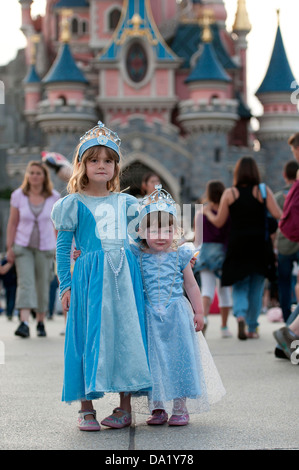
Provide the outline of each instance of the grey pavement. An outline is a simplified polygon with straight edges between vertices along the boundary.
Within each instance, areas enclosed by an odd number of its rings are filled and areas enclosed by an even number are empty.
[[[220,450],[299,449],[299,432],[298,385],[299,367],[287,360],[274,358],[275,342],[271,332],[284,325],[280,323],[270,323],[265,315],[260,316],[260,338],[240,342],[236,337],[236,326],[234,318],[230,317],[229,324],[235,337],[227,339],[220,338],[220,315],[210,315],[206,338],[226,389],[226,396],[207,413],[192,416],[189,425],[185,427],[150,427],[145,424],[146,415],[134,413],[132,427],[119,430],[104,428],[99,432],[88,433],[80,432],[76,427],[78,404],[67,405],[61,402],[61,391],[63,371],[63,357],[64,337],[59,334],[64,325],[63,317],[57,316],[46,324],[48,336],[44,338],[37,338],[33,319],[31,325],[31,339],[22,339],[13,335],[18,323],[16,317],[11,323],[2,315],[0,319],[0,346],[5,349],[4,364],[0,364],[0,450],[60,450],[151,451]],[[112,412],[113,400],[108,396],[94,403],[99,420]]]

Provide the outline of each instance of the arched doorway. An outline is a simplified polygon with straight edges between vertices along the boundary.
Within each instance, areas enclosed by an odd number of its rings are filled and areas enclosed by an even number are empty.
[[[180,183],[172,174],[161,162],[147,154],[139,151],[135,151],[125,157],[122,162],[121,185],[121,190],[138,197],[140,196],[140,191],[142,179],[145,174],[149,172],[154,173],[159,176],[164,189],[169,192],[177,203],[180,204],[181,200],[181,192]]]
[[[156,171],[149,167],[139,161],[135,161],[123,169],[121,175],[121,190],[130,194],[136,197],[141,197],[141,183],[144,175],[148,173],[154,173],[158,175],[161,181],[163,187],[166,191],[171,192],[169,186],[158,171]]]

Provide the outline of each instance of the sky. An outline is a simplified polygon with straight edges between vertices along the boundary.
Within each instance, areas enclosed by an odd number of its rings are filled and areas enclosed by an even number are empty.
[[[298,24],[299,12],[299,0],[247,0],[247,8],[252,29],[247,37],[248,43],[248,102],[254,114],[258,116],[262,113],[262,107],[254,95],[265,75],[273,48],[277,27],[277,15],[276,10],[280,8],[280,21],[282,34],[286,50],[293,73],[299,84],[299,56],[298,52],[299,34]],[[0,65],[5,64],[14,58],[18,49],[25,47],[26,39],[20,30],[21,18],[21,7],[18,0],[0,0]],[[224,0],[227,11],[227,29],[230,31],[234,22],[237,0]],[[32,13],[36,15],[44,11],[46,0],[33,0]]]

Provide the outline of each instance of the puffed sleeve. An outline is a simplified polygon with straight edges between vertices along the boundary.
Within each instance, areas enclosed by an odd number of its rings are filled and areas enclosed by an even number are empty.
[[[77,199],[75,194],[72,194],[58,200],[54,205],[52,210],[51,217],[54,224],[56,230],[61,231],[66,231],[75,232],[77,225],[77,214],[78,208]]]
[[[12,192],[10,200],[10,204],[11,206],[19,209],[20,205],[20,201],[22,193],[22,192],[21,188],[19,188]]]
[[[192,258],[193,256],[193,252],[192,250],[189,246],[183,245],[180,247],[179,248],[179,261],[181,270],[183,271],[186,267]]]

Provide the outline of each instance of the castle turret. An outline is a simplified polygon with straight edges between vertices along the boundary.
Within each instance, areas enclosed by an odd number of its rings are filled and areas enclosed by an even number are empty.
[[[27,38],[32,32],[33,30],[33,24],[31,16],[31,6],[33,2],[33,0],[19,0],[20,5],[21,3],[22,13],[22,19],[21,30]]]
[[[278,22],[277,32],[271,59],[265,77],[256,93],[256,95],[262,104],[264,109],[263,115],[258,118],[260,124],[260,128],[257,134],[262,149],[266,150],[267,159],[266,163],[267,169],[266,173],[273,188],[278,188],[283,184],[282,177],[280,177],[284,163],[292,157],[287,141],[291,134],[298,132],[299,124],[299,116],[297,103],[292,101],[292,96],[296,82],[288,60],[283,41],[279,21]]]
[[[248,15],[246,5],[246,0],[238,0],[238,3],[233,30],[236,36],[235,44],[236,50],[236,54],[239,58],[240,62],[240,70],[239,83],[237,84],[238,90],[243,96],[244,101],[247,102],[247,95],[246,97],[247,89],[247,36],[251,30],[251,26]]]
[[[95,104],[85,98],[88,82],[83,73],[74,60],[69,43],[70,39],[69,20],[70,11],[66,10],[63,14],[62,28],[61,33],[61,45],[57,56],[52,66],[47,74],[42,81],[46,99],[39,104],[37,120],[47,137],[47,146],[48,150],[56,151],[59,143],[60,152],[66,155],[73,150],[78,141],[78,137],[83,134],[86,130],[93,126],[97,119],[95,111]],[[61,148],[61,141],[63,142],[65,148]]]
[[[39,36],[37,35],[31,37],[32,50],[31,53],[31,63],[27,74],[23,81],[24,85],[25,101],[25,106],[24,113],[28,122],[32,123],[35,122],[38,106],[41,99],[41,80],[36,70],[36,46],[39,40]]]
[[[197,149],[194,159],[191,174],[192,186],[199,186],[202,193],[204,191],[205,183],[208,179],[220,178],[227,183],[229,178],[228,165],[228,135],[234,126],[238,118],[237,113],[238,101],[231,98],[231,79],[218,59],[212,43],[213,38],[210,23],[210,16],[206,12],[203,21],[202,48],[198,53],[197,61],[186,80],[190,93],[190,98],[179,103],[179,111],[178,120],[187,134],[190,148]]]

